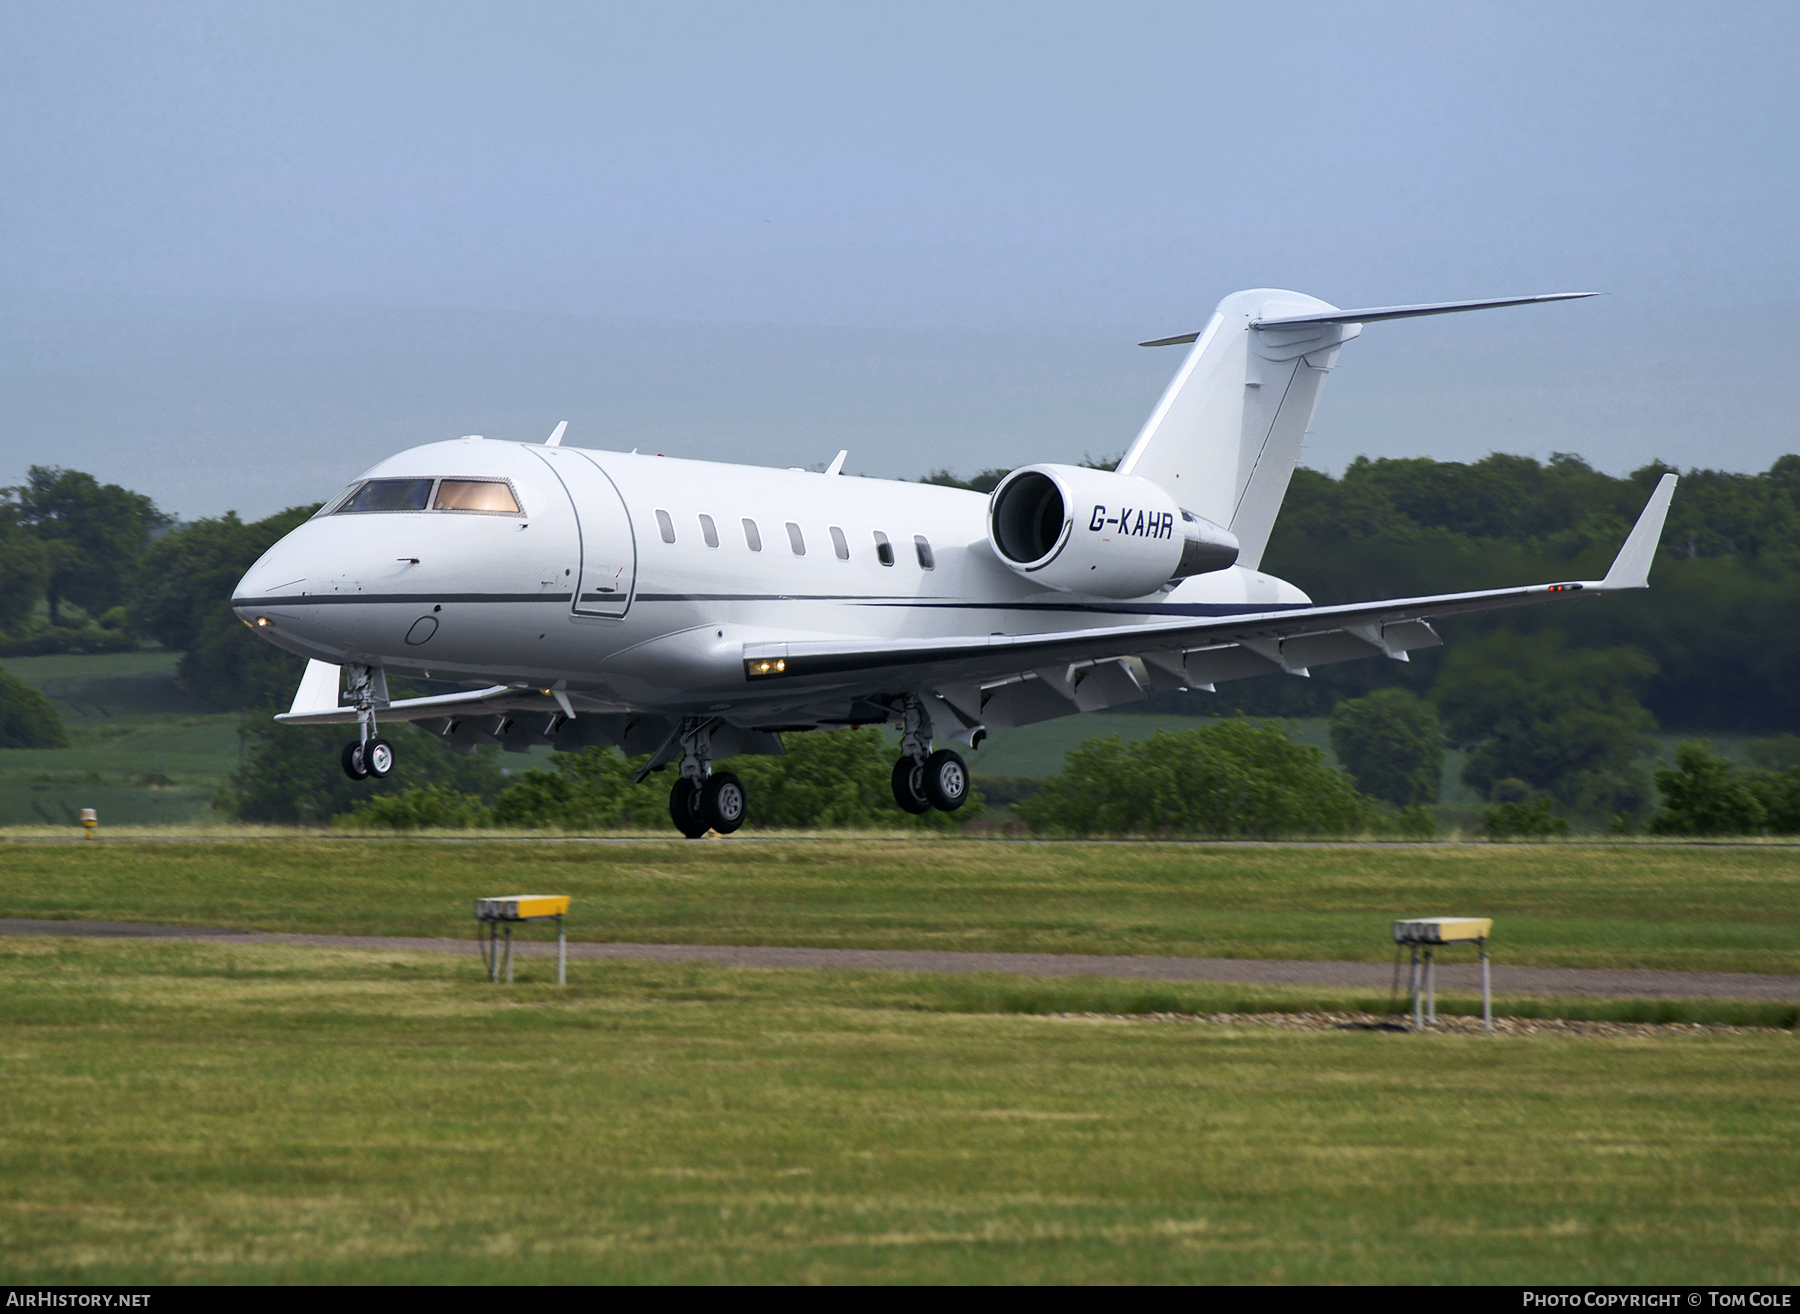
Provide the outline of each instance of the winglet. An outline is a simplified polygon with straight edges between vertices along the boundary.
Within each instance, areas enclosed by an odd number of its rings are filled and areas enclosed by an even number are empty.
[[[559,422],[555,429],[544,445],[553,447],[560,446],[568,425],[568,421],[564,420]]]
[[[1605,590],[1644,588],[1648,586],[1648,575],[1655,551],[1660,540],[1677,478],[1675,474],[1664,474],[1600,585]]]
[[[313,659],[308,662],[288,715],[335,711],[339,705],[339,693],[341,686],[341,666]]]
[[[841,474],[842,468],[847,456],[847,449],[839,451],[824,473],[833,476]]]

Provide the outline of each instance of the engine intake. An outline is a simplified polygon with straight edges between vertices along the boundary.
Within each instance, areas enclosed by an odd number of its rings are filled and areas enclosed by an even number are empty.
[[[1148,595],[1174,580],[1228,568],[1236,562],[1240,545],[1230,531],[1179,508],[1161,487],[1141,478],[1081,467],[1041,464],[1015,470],[995,488],[990,500],[989,537],[995,554],[1017,573],[1053,589],[1104,597],[1133,598]]]

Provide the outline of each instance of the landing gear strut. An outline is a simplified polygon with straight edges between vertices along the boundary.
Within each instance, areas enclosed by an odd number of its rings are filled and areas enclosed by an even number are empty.
[[[342,768],[353,781],[371,777],[386,778],[395,766],[395,751],[389,742],[378,737],[375,708],[388,702],[384,672],[380,668],[352,665],[347,668],[349,691],[355,700],[360,737],[346,746],[341,757]]]
[[[944,811],[954,811],[966,801],[970,783],[966,763],[959,755],[948,749],[932,750],[932,723],[917,695],[908,695],[905,700],[901,756],[895,764],[891,780],[895,800],[902,810],[917,816],[935,808]]]
[[[744,823],[747,807],[747,792],[740,779],[730,772],[713,772],[710,763],[710,731],[714,721],[701,718],[685,718],[678,733],[682,749],[681,775],[671,789],[669,805],[671,818],[678,830],[688,838],[696,839],[714,830],[722,835],[734,833]]]

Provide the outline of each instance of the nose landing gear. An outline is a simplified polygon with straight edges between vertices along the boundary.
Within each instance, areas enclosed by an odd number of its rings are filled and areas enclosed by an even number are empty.
[[[377,735],[375,706],[387,704],[385,676],[379,668],[349,666],[349,691],[356,700],[359,738],[346,746],[341,756],[342,769],[354,781],[370,777],[387,778],[395,764],[395,754],[392,745]]]

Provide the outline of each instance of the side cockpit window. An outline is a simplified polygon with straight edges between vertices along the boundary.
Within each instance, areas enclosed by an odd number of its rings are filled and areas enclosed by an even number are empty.
[[[495,480],[464,480],[442,479],[433,505],[434,510],[463,511],[517,515],[521,511],[509,484]]]
[[[502,479],[480,478],[396,478],[369,480],[353,488],[325,514],[430,511],[520,516],[523,512],[510,483]]]
[[[353,483],[337,496],[322,503],[311,518],[317,518],[335,513],[343,508],[357,491],[360,485]]]

